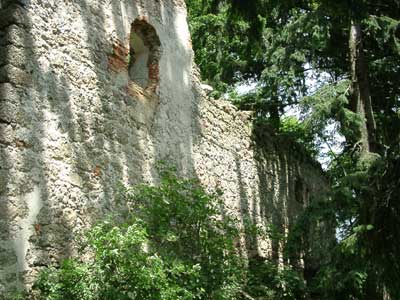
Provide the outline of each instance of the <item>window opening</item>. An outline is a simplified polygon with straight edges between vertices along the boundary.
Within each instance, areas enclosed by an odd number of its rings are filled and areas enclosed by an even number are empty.
[[[136,84],[145,89],[151,88],[155,91],[159,82],[159,62],[161,54],[161,45],[160,40],[156,32],[155,28],[146,21],[142,19],[136,19],[132,25],[130,39],[129,60],[128,71],[130,80],[134,81]]]

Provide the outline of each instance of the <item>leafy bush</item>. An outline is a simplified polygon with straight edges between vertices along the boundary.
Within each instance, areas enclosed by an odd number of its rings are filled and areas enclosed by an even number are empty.
[[[48,268],[42,271],[34,287],[36,300],[103,300],[107,299],[120,300],[194,300],[263,299],[299,299],[298,295],[303,294],[304,282],[300,276],[289,268],[280,269],[274,264],[265,260],[248,261],[239,254],[235,244],[239,241],[240,233],[235,218],[228,213],[218,193],[210,194],[206,193],[196,180],[178,178],[174,170],[163,165],[160,169],[160,184],[156,186],[140,185],[132,189],[126,189],[118,201],[124,208],[121,212],[99,223],[88,231],[80,241],[82,246],[80,257],[65,260],[59,268]],[[246,228],[258,229],[256,225],[246,222]],[[269,238],[281,238],[272,233],[268,231]]]
[[[178,178],[170,168],[161,168],[161,183],[157,186],[141,185],[126,191],[123,198],[128,205],[125,211],[98,224],[88,231],[82,242],[82,256],[89,255],[89,259],[83,260],[75,258],[64,261],[59,269],[49,268],[42,272],[34,287],[38,294],[37,298],[49,300],[74,299],[88,300],[101,299],[125,300],[132,299],[162,299],[168,300],[185,299],[236,299],[243,273],[243,261],[236,252],[234,242],[238,232],[231,217],[221,218],[219,212],[223,204],[216,195],[207,195],[195,180]]]
[[[283,266],[280,268],[275,264],[267,260],[251,259],[249,262],[249,270],[248,281],[245,289],[256,299],[271,300],[279,299],[284,300],[297,300],[304,299],[306,292],[306,287],[304,282],[297,272],[288,267]]]

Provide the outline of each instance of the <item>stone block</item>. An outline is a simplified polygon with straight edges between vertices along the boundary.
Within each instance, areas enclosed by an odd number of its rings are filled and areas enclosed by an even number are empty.
[[[7,64],[7,65],[0,67],[0,83],[12,83],[18,85],[24,86],[28,86],[32,84],[32,79],[31,74],[14,66],[10,64]]]
[[[27,25],[26,18],[26,12],[24,8],[20,5],[14,1],[14,4],[6,5],[11,2],[6,1],[9,2],[5,4],[5,9],[0,10],[0,29],[3,29],[11,25],[16,25],[23,26]]]
[[[0,66],[2,65],[11,64],[21,69],[25,69],[27,59],[26,54],[23,48],[19,47],[15,47],[17,46],[10,44],[12,45],[7,45],[0,48]]]
[[[0,102],[5,101],[14,102],[18,99],[18,95],[17,91],[13,85],[9,83],[0,83]]]
[[[0,34],[0,46],[13,45],[20,47],[22,47],[26,46],[28,36],[25,30],[26,29],[15,24],[11,24],[13,25],[8,26],[2,37]]]
[[[0,123],[8,123],[6,124],[15,123],[16,121],[17,104],[16,106],[15,103],[6,101],[5,101],[0,101]]]

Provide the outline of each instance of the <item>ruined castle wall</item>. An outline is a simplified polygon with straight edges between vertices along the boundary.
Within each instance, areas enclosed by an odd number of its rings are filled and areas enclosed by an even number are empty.
[[[196,176],[209,188],[222,188],[227,203],[240,215],[246,214],[263,224],[274,222],[279,225],[288,225],[290,221],[307,203],[296,198],[295,181],[304,177],[304,193],[316,191],[322,180],[315,169],[272,147],[260,148],[252,141],[249,115],[235,110],[229,103],[207,99],[203,93],[193,67],[193,56],[183,0],[45,0],[0,0],[0,295],[30,283],[40,267],[57,262],[74,252],[73,238],[81,229],[89,226],[102,214],[112,209],[119,182],[130,185],[140,182],[155,182],[154,163],[162,159],[174,162],[182,174]],[[248,240],[246,251],[277,255],[280,246],[267,241],[258,244]],[[147,77],[139,82],[131,72],[144,69]]]
[[[234,213],[244,223],[249,220],[265,229],[273,227],[283,236],[288,236],[289,232],[294,226],[298,216],[310,203],[314,199],[322,199],[327,191],[326,180],[322,174],[320,167],[310,162],[288,145],[281,145],[275,141],[276,137],[266,134],[262,136],[255,136],[251,120],[251,113],[239,111],[229,102],[201,97],[199,113],[200,127],[200,133],[194,134],[195,140],[193,151],[196,173],[205,186],[213,190],[218,189],[222,191],[227,204]],[[289,262],[283,257],[284,243],[268,239],[256,238],[246,233],[242,246],[244,253],[250,257],[258,256],[271,259],[282,265]],[[290,263],[303,266],[304,261],[291,261]],[[329,232],[326,237],[329,241]]]

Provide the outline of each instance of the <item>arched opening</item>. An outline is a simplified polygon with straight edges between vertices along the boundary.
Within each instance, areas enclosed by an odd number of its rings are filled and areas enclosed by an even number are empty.
[[[159,83],[159,62],[161,55],[161,45],[160,40],[156,32],[155,28],[143,19],[137,19],[132,23],[130,38],[129,60],[128,71],[130,80],[134,81],[136,84],[145,89],[150,89],[154,91],[156,90]]]

